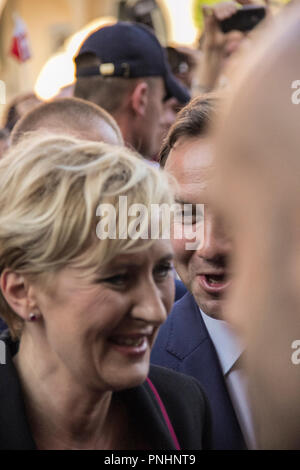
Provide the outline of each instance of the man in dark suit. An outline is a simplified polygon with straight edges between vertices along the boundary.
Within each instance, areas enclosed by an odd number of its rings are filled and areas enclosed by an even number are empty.
[[[152,353],[152,362],[194,376],[203,385],[211,405],[213,421],[213,445],[215,449],[240,449],[254,446],[251,415],[248,405],[245,381],[241,367],[241,357],[243,348],[229,324],[223,320],[224,296],[230,284],[230,278],[228,270],[228,259],[232,248],[231,243],[214,209],[210,206],[208,189],[212,167],[212,143],[208,128],[213,117],[218,99],[214,96],[207,96],[203,98],[196,98],[180,112],[175,123],[169,133],[164,147],[161,153],[161,163],[165,170],[174,177],[177,183],[175,189],[176,201],[182,208],[184,224],[191,224],[190,228],[196,233],[202,229],[203,236],[192,250],[187,247],[188,237],[177,238],[173,234],[173,246],[175,253],[175,268],[189,292],[176,303],[167,321],[161,328]],[[198,204],[204,204],[204,222],[200,220],[197,211]],[[175,220],[174,229],[179,222]],[[185,235],[186,225],[182,227]]]

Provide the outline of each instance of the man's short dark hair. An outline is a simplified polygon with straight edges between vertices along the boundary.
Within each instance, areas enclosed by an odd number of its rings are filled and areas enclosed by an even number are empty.
[[[63,131],[69,131],[78,137],[82,135],[91,128],[95,120],[101,120],[111,127],[115,133],[121,144],[122,138],[120,130],[116,122],[110,114],[102,108],[86,101],[72,97],[70,98],[63,98],[54,100],[51,102],[44,103],[35,108],[20,119],[16,125],[12,133],[12,144],[16,144],[22,137],[28,133],[43,129],[48,131],[57,132],[59,128]]]
[[[163,143],[160,153],[160,163],[161,167],[164,167],[169,154],[177,141],[182,137],[200,137],[207,134],[211,124],[214,119],[216,108],[219,101],[219,96],[215,93],[203,95],[195,98],[178,113],[176,120],[170,129],[166,138]]]

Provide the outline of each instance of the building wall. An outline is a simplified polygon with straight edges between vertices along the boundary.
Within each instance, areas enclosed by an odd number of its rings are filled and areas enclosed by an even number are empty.
[[[117,16],[118,0],[0,0],[0,80],[5,81],[8,101],[17,94],[33,90],[38,75],[45,63],[54,53],[58,52],[59,48],[67,37],[80,29],[91,21],[102,16]],[[23,64],[18,63],[9,53],[13,34],[13,12],[18,12],[27,25],[32,52],[32,58]],[[166,5],[175,1],[173,0],[157,0],[168,23],[170,11]],[[0,106],[0,115],[4,107]],[[186,3],[191,0],[182,0]]]
[[[6,0],[6,4],[2,12],[0,23],[0,79],[6,83],[7,101],[18,93],[26,92],[32,90],[37,77],[42,67],[49,57],[57,51],[67,37],[82,27],[91,20],[96,17],[115,13],[117,0]],[[18,63],[9,53],[13,32],[13,12],[18,12],[27,25],[32,52],[32,58],[24,64]],[[0,9],[3,5],[5,0],[1,0]]]

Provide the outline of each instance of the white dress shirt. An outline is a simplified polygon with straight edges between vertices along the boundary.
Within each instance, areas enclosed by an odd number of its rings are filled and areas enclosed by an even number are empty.
[[[227,322],[210,317],[200,310],[203,319],[216,351],[225,380],[237,418],[247,446],[250,450],[255,448],[255,440],[252,419],[247,396],[247,383],[245,374],[241,368],[238,360],[245,349],[234,332]]]

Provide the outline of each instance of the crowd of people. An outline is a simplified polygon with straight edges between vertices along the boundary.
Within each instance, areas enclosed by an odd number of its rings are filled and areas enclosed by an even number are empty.
[[[169,46],[165,51],[151,29],[138,23],[122,22],[103,26],[87,37],[74,58],[77,73],[71,97],[59,96],[45,103],[28,93],[8,105],[0,138],[0,342],[5,345],[5,360],[0,360],[0,449],[202,450],[300,449],[300,312],[299,185],[298,126],[300,109],[292,100],[295,81],[299,80],[300,6],[296,0],[274,16],[266,4],[264,20],[250,31],[221,29],[220,22],[231,19],[250,2],[244,0],[204,8],[204,30],[197,50]],[[172,209],[167,217],[165,207]]]

